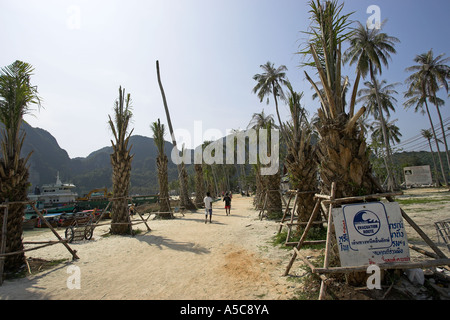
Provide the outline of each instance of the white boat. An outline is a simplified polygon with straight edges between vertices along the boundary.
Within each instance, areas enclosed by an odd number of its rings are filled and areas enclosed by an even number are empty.
[[[78,195],[75,191],[74,193],[73,190],[76,186],[70,183],[62,183],[59,177],[59,171],[57,175],[56,183],[43,185],[42,184],[42,188],[36,187],[33,194],[28,194],[29,201],[39,201],[43,203],[45,207],[55,207],[73,203],[75,202]]]

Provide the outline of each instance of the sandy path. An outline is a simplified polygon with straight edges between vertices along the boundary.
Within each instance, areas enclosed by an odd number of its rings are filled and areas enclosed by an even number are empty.
[[[278,229],[274,221],[259,221],[257,212],[251,206],[251,198],[242,198],[236,195],[233,199],[232,216],[226,216],[221,201],[214,203],[213,223],[205,224],[203,212],[189,213],[174,220],[148,220],[152,231],[148,232],[144,231],[135,237],[127,236],[100,236],[108,231],[108,226],[96,228],[92,241],[72,243],[71,247],[77,251],[80,259],[61,264],[50,270],[22,279],[7,281],[0,288],[0,299],[190,299],[194,300],[211,299],[288,299],[294,295],[295,286],[282,275],[291,251],[274,248],[269,242]],[[71,256],[61,244],[29,252],[29,256],[46,259],[56,259],[67,258],[71,261]],[[79,266],[81,289],[69,289],[67,285],[68,278],[73,275],[69,266]],[[27,236],[26,240],[54,240],[53,234],[46,232],[33,237]],[[141,224],[133,228],[145,229],[145,225]]]
[[[149,220],[152,231],[146,232],[143,224],[134,227],[144,231],[136,236],[118,236],[102,237],[108,230],[108,226],[96,228],[92,241],[75,242],[70,246],[78,252],[80,260],[72,262],[70,254],[61,244],[29,252],[28,256],[45,259],[68,259],[69,261],[47,271],[22,279],[7,281],[0,288],[0,300],[7,299],[169,299],[192,300],[216,299],[225,300],[288,299],[294,297],[299,284],[282,275],[291,256],[291,250],[284,250],[269,243],[278,230],[276,222],[258,219],[258,213],[251,205],[253,199],[234,196],[232,216],[226,216],[221,201],[214,203],[213,224],[205,224],[203,211],[187,214],[174,220]],[[438,242],[433,222],[450,218],[450,193],[444,190],[428,189],[411,189],[398,198],[438,198],[446,201],[431,203],[402,205],[402,207],[438,246],[447,256],[449,252],[443,243]],[[80,268],[81,289],[69,289],[66,282],[72,274],[68,272],[73,265]],[[409,243],[431,250],[406,222],[406,228]],[[55,240],[49,231],[26,234],[26,240]],[[416,261],[428,258],[410,249],[412,260]],[[290,274],[303,274],[300,262],[296,262]]]

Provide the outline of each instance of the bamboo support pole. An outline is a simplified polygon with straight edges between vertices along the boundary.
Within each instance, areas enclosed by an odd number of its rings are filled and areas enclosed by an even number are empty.
[[[72,255],[73,260],[78,259],[80,259],[79,258],[76,253],[76,251],[71,249],[71,248],[67,243],[67,242],[62,239],[60,235],[56,232],[51,224],[47,221],[39,210],[35,207],[34,203],[31,203],[31,205],[33,209],[44,222],[45,223],[47,227],[49,227],[52,232],[57,238],[66,248]]]
[[[328,224],[326,242],[325,255],[324,264],[324,268],[328,268],[329,264],[329,259],[331,246],[330,239],[331,241],[332,227],[332,211],[333,205],[331,202],[329,206],[328,219]],[[322,280],[320,290],[319,296],[319,300],[323,300],[325,298],[326,290],[326,286],[327,288],[326,282]],[[331,201],[335,200],[336,184],[334,181],[331,186],[331,192],[330,201]]]
[[[403,193],[402,192],[398,192],[394,193],[390,192],[392,193],[383,193],[360,196],[349,197],[334,199],[327,199],[323,201],[325,205],[332,203],[334,204],[338,204],[347,203],[355,201],[361,201],[365,202],[366,200],[370,200],[382,198],[386,198],[398,195],[402,195]]]
[[[429,260],[418,262],[391,263],[382,263],[376,265],[381,269],[404,269],[425,268],[439,266],[443,266],[450,265],[450,259],[436,259],[434,260]],[[320,274],[321,273],[331,274],[342,273],[359,272],[366,271],[369,265],[362,265],[360,266],[339,267],[325,268],[315,268],[315,272]]]
[[[311,272],[316,273],[318,272],[315,272],[316,268],[313,264],[298,251],[297,248],[294,248],[294,249],[298,256],[304,263],[308,265],[308,266],[311,270]],[[327,283],[332,281],[332,279],[328,278],[323,274],[319,274],[319,276],[323,282]]]
[[[18,251],[13,252],[5,253],[2,254],[2,257],[7,256],[14,255],[31,251],[54,245],[60,243],[66,242],[66,240],[61,240],[63,241],[54,241],[40,242],[42,245],[31,248],[25,249]],[[39,244],[37,243],[30,243],[33,244]]]
[[[2,228],[2,233],[0,245],[0,285],[4,284],[3,283],[3,275],[5,258],[4,256],[6,248],[6,236],[7,228],[8,208],[8,200],[6,200],[6,204],[4,207],[3,221]]]
[[[306,238],[306,236],[308,232],[312,225],[312,223],[315,219],[316,216],[319,211],[320,204],[319,204],[321,200],[317,198],[314,208],[307,225],[306,226],[301,238],[298,243],[296,247],[297,250],[299,250],[303,244]],[[294,252],[283,275],[287,276],[297,256],[295,249]]]

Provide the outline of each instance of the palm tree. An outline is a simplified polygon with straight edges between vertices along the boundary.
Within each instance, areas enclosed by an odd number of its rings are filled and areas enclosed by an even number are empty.
[[[156,161],[158,172],[159,194],[160,212],[166,213],[162,216],[168,216],[169,218],[173,218],[170,206],[169,199],[168,174],[168,158],[165,152],[165,142],[164,138],[165,134],[165,127],[163,123],[162,125],[159,118],[158,121],[151,124],[151,128],[153,135],[154,142],[158,150],[158,155]]]
[[[386,130],[389,142],[393,144],[397,144],[401,142],[400,138],[402,135],[398,126],[394,125],[398,120],[399,119],[395,119],[391,121],[389,121],[389,117],[387,117],[386,120]],[[371,136],[372,140],[375,140],[380,141],[383,139],[383,135],[381,126],[381,122],[378,120],[374,120],[369,128],[373,131]]]
[[[398,39],[381,32],[381,29],[374,28],[370,29],[359,22],[357,27],[350,38],[350,46],[344,54],[344,62],[350,61],[350,65],[356,63],[357,67],[357,75],[356,82],[351,100],[355,99],[356,89],[361,76],[365,78],[369,72],[377,102],[379,117],[381,123],[386,154],[389,163],[392,163],[392,157],[390,147],[388,141],[385,122],[383,112],[383,105],[380,96],[380,88],[374,74],[377,73],[382,74],[382,64],[387,66],[391,53],[396,53],[394,46]],[[392,190],[398,187],[396,183],[394,175],[390,171],[389,165],[387,168],[389,180],[388,187]]]
[[[197,208],[202,208],[204,205],[203,200],[206,193],[205,192],[205,186],[203,170],[203,164],[194,164],[195,178],[195,188],[196,196],[194,201]]]
[[[119,88],[119,96],[114,105],[114,121],[109,114],[109,125],[115,140],[111,140],[113,152],[110,156],[111,163],[113,172],[112,176],[113,190],[113,197],[111,213],[111,234],[132,234],[131,224],[129,224],[128,200],[128,196],[130,184],[131,169],[131,165],[133,157],[130,152],[132,146],[128,145],[133,129],[129,132],[129,126],[132,116],[131,98],[129,93],[125,96],[125,89]]]
[[[323,193],[330,195],[332,182],[336,182],[335,196],[339,198],[370,194],[379,192],[378,183],[373,176],[364,133],[358,125],[358,121],[365,111],[364,106],[354,114],[354,100],[349,104],[345,104],[345,94],[348,84],[348,77],[342,85],[342,43],[348,39],[352,32],[349,28],[350,22],[349,18],[350,14],[342,14],[343,4],[339,4],[335,1],[328,1],[322,2],[318,0],[310,2],[311,23],[310,28],[306,33],[309,39],[305,47],[301,49],[299,53],[310,59],[303,66],[311,66],[318,75],[321,85],[321,90],[305,70],[305,75],[317,94],[320,102],[320,107],[317,112],[320,124],[317,128],[319,136],[318,151],[318,157],[320,165],[321,188]],[[331,229],[329,257],[325,257],[327,265],[339,265],[339,252],[333,229]],[[353,91],[357,90],[357,82]]]
[[[27,162],[31,154],[21,159],[21,151],[25,136],[25,132],[21,131],[21,126],[24,114],[32,112],[31,106],[35,104],[40,108],[40,99],[38,95],[37,87],[32,85],[30,80],[34,70],[30,64],[20,61],[16,61],[10,65],[1,69],[0,74],[0,122],[5,126],[2,130],[0,166],[0,202],[18,202],[27,201],[28,176],[29,177]],[[14,252],[23,250],[22,235],[23,231],[22,226],[25,206],[21,204],[11,204],[8,209],[6,243],[6,252]],[[4,271],[9,272],[16,272],[25,262],[25,255],[21,253],[5,257]],[[0,235],[3,225],[3,216],[0,220]]]
[[[185,168],[184,163],[180,163],[182,164],[177,164],[178,175],[180,184],[180,206],[181,206],[188,210],[196,210],[196,207],[189,197],[188,188],[186,181],[187,174]],[[173,129],[167,102],[160,75],[159,61],[156,61],[157,77],[162,97],[169,129],[170,134],[172,139],[173,148],[177,148],[177,145]]]
[[[282,202],[280,192],[279,193],[281,180],[279,169],[276,174],[270,175],[260,175],[261,164],[259,162],[259,156],[258,159],[255,170],[256,170],[256,184],[259,188],[258,193],[263,196],[267,191],[267,205],[266,203],[267,215],[270,218],[278,218],[282,213]],[[254,113],[250,122],[247,128],[250,128],[258,130],[263,129],[267,129],[268,134],[267,138],[269,142],[271,141],[271,129],[278,127],[274,124],[273,115],[265,115],[264,110],[260,113]],[[262,203],[256,203],[257,207],[261,207]],[[264,198],[261,197],[258,199],[264,201]],[[270,154],[272,150],[268,150]],[[270,143],[267,145],[270,147]]]
[[[435,175],[436,181],[436,186],[440,186],[439,176],[438,171],[438,167],[437,167],[431,142],[431,140],[433,137],[433,136],[430,130],[422,129],[421,132],[422,136],[427,139],[432,157]]]
[[[445,186],[448,186],[447,178],[445,173],[441,156],[440,152],[439,141],[437,138],[432,119],[430,113],[427,100],[429,99],[429,96],[427,95],[426,88],[423,84],[419,85],[412,81],[408,89],[404,94],[404,97],[408,99],[404,103],[404,107],[407,109],[414,106],[414,111],[416,112],[420,111],[423,115],[426,112],[430,123],[433,136],[436,144],[437,150],[438,158],[440,165],[442,175]],[[444,103],[440,98],[435,98],[437,99],[432,99],[436,105],[440,105]]]
[[[382,80],[381,83],[376,79],[377,84],[375,86],[372,82],[368,81],[364,83],[366,87],[359,90],[358,93],[358,97],[359,97],[356,101],[356,103],[362,102],[365,106],[368,113],[372,115],[374,119],[380,121],[380,108],[378,108],[377,98],[376,93],[376,88],[378,88],[378,96],[380,100],[381,104],[381,109],[386,116],[386,117],[390,117],[390,111],[395,112],[395,103],[397,103],[397,99],[393,96],[399,93],[393,88],[401,83],[387,84],[386,80]]]
[[[305,70],[305,75],[315,90],[319,98],[321,107],[317,110],[320,125],[317,129],[320,137],[318,148],[318,153],[321,170],[320,174],[323,182],[322,189],[325,193],[330,194],[332,181],[337,183],[336,197],[345,197],[373,193],[376,187],[372,180],[368,178],[372,174],[364,135],[359,128],[357,124],[358,119],[365,113],[364,105],[358,112],[353,113],[354,104],[346,105],[343,97],[348,85],[348,77],[343,85],[341,72],[342,68],[341,49],[342,44],[352,32],[348,30],[350,14],[341,15],[343,4],[338,5],[335,1],[327,1],[322,4],[318,1],[310,1],[312,22],[310,31],[306,32],[311,38],[304,49],[298,53],[312,58],[312,62],[304,64],[314,67],[319,76],[322,89],[321,91]],[[349,111],[345,110],[348,105]]]
[[[269,96],[273,95],[274,100],[276,108],[276,111],[280,127],[282,129],[282,122],[280,117],[278,105],[278,101],[277,97],[279,97],[283,100],[285,100],[285,96],[283,90],[282,85],[286,85],[287,81],[285,78],[287,69],[286,66],[282,65],[275,69],[274,64],[268,61],[266,64],[259,66],[265,71],[261,74],[257,74],[253,76],[253,80],[257,81],[257,85],[253,89],[253,93],[257,94],[261,103],[267,95],[267,105],[269,102]]]
[[[441,99],[437,98],[436,94],[440,87],[446,88],[445,89],[448,94],[448,79],[450,79],[450,68],[447,64],[450,60],[450,58],[443,58],[445,54],[441,54],[436,57],[433,56],[433,52],[432,49],[427,52],[416,56],[413,60],[418,64],[405,69],[409,72],[415,72],[407,78],[407,81],[410,85],[410,90],[413,88],[420,91],[435,105],[439,118],[441,129],[443,134],[443,138],[446,154],[448,168],[450,168],[450,160],[444,125],[439,107]]]
[[[385,148],[384,157],[385,169],[387,173],[388,181],[396,181],[393,171],[393,161],[391,156],[391,148],[388,129],[387,119],[390,115],[390,110],[395,111],[394,105],[397,101],[393,94],[399,93],[393,88],[399,83],[390,84],[386,84],[386,80],[382,80],[381,83],[375,78],[376,85],[368,80],[364,83],[366,87],[358,91],[359,98],[355,101],[358,103],[362,101],[367,110],[367,112],[373,116],[375,120],[379,123],[379,127],[381,135],[381,140]],[[378,105],[378,100],[381,104],[381,109]],[[390,180],[390,175],[394,178]],[[388,187],[392,190],[392,185]]]
[[[292,187],[296,190],[302,192],[297,199],[296,207],[299,221],[308,221],[313,210],[314,206],[314,195],[318,189],[318,182],[317,178],[318,172],[318,165],[315,148],[312,144],[311,139],[313,135],[313,129],[306,117],[306,111],[301,105],[301,100],[303,96],[303,92],[299,93],[295,92],[289,82],[288,84],[289,94],[288,99],[291,118],[290,122],[285,124],[286,135],[287,155],[285,160],[285,164],[289,174]]]

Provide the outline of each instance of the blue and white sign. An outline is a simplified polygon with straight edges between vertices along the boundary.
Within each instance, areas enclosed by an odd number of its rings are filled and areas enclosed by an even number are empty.
[[[340,208],[333,208],[332,213],[340,255],[341,266],[355,266],[391,262],[410,261],[408,244],[400,209],[398,203],[392,202],[388,203],[376,202],[364,203],[344,205]]]

